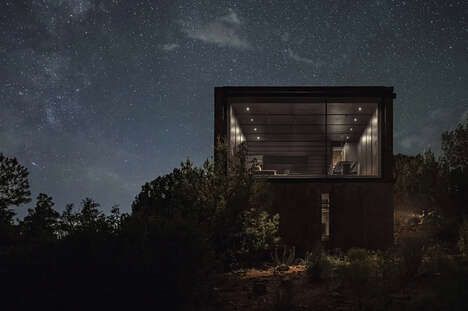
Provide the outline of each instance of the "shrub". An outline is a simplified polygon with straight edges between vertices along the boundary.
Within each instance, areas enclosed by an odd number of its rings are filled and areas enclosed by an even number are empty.
[[[448,255],[442,257],[438,270],[437,276],[433,278],[431,286],[418,294],[410,303],[410,310],[465,310],[468,303],[468,289],[466,286],[466,282],[468,279],[468,266],[463,261],[459,261],[452,257]]]
[[[316,281],[323,280],[332,276],[333,264],[334,263],[329,260],[329,256],[325,253],[321,247],[317,247],[315,251],[307,252],[305,258],[306,271],[310,281]]]
[[[468,220],[465,218],[461,224],[459,228],[459,236],[457,244],[458,248],[459,251],[462,256],[467,257],[468,255]]]
[[[239,256],[256,261],[264,260],[266,254],[274,248],[279,242],[278,230],[279,222],[279,214],[271,215],[265,211],[252,208],[243,213],[242,217],[243,219],[243,227],[241,239],[241,245],[238,252]],[[258,258],[251,258],[257,254]]]
[[[416,238],[408,238],[402,241],[400,246],[399,251],[401,258],[401,273],[402,281],[406,282],[416,276],[418,272],[422,262],[424,251],[424,243],[420,239]]]
[[[276,311],[287,311],[294,309],[293,299],[294,301],[294,294],[292,281],[288,279],[282,279],[275,293],[272,309]]]
[[[273,263],[276,272],[277,271],[288,270],[290,265],[292,265],[296,259],[295,254],[295,247],[288,248],[288,247],[284,245],[282,249],[281,255],[279,255],[277,246],[274,250],[273,254],[271,255]]]
[[[199,224],[206,233],[210,243],[226,269],[236,268],[264,260],[278,241],[278,229],[279,215],[272,215],[269,211],[270,202],[266,185],[256,180],[246,166],[244,161],[245,155],[241,152],[229,162],[228,172],[218,163],[211,161],[206,161],[202,167],[196,167],[189,161],[182,163],[180,168],[174,169],[172,173],[159,177],[143,186],[141,191],[133,203],[132,208],[133,212],[144,217],[156,217],[170,221],[177,218],[185,219],[189,222]]]
[[[433,243],[435,244],[427,245],[424,249],[423,258],[419,272],[425,275],[431,275],[438,274],[443,268],[447,264],[448,256],[445,249],[438,243]]]
[[[376,289],[374,285],[377,274],[377,264],[374,256],[365,249],[352,248],[347,253],[348,263],[344,266],[343,273],[344,281],[350,288],[357,302],[359,310],[361,309],[365,299],[373,295]]]
[[[382,252],[377,252],[375,255],[377,273],[376,275],[378,283],[377,285],[379,286],[382,293],[387,294],[392,291],[399,289],[400,273],[401,266],[400,265],[400,258],[394,249],[390,249]]]

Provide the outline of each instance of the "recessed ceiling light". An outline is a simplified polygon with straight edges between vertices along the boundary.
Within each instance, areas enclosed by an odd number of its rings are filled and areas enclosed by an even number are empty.
[[[246,111],[250,111],[250,107],[246,107],[245,109]]]
[[[359,120],[356,118],[354,118],[353,121],[356,122]]]
[[[353,131],[353,130],[352,126],[349,130],[349,131]]]
[[[252,129],[255,131],[257,131],[257,128]]]
[[[254,122],[254,119],[252,118],[250,118],[250,122]]]
[[[258,136],[255,138],[258,140],[260,140],[260,137]]]
[[[362,111],[362,107],[358,107],[358,111]]]

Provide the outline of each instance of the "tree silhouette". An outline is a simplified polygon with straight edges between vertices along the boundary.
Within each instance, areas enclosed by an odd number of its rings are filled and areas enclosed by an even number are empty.
[[[444,132],[442,135],[442,141],[441,148],[443,153],[442,160],[444,162],[448,165],[449,169],[464,169],[468,168],[468,116],[461,122],[460,122],[454,130]]]
[[[15,228],[12,227],[13,217],[15,214],[11,207],[12,206],[19,206],[19,205],[30,201],[30,195],[27,169],[20,164],[19,163],[16,158],[9,158],[0,153],[0,245],[5,244],[9,244],[15,237]]]
[[[14,214],[9,209],[10,206],[18,206],[21,204],[29,202],[31,194],[29,190],[28,173],[27,169],[20,164],[19,163],[16,158],[9,158],[0,153],[0,216],[2,221],[10,222],[12,217]]]
[[[169,174],[158,177],[154,180],[144,185],[132,205],[133,214],[148,219],[153,218],[171,222],[176,222],[182,220],[198,227],[201,234],[206,234],[214,250],[224,263],[229,265],[234,262],[247,261],[255,257],[259,258],[265,256],[278,240],[278,216],[272,215],[270,210],[271,198],[266,190],[266,184],[255,179],[246,161],[246,149],[241,147],[238,152],[226,161],[220,159],[227,152],[217,152],[217,161],[206,161],[202,167],[197,167],[187,160]]]
[[[458,124],[456,128],[450,131],[447,131],[442,134],[442,144],[441,142],[442,153],[441,162],[447,174],[449,191],[457,207],[457,212],[464,216],[468,216],[468,116],[463,121]]]
[[[108,229],[106,218],[103,212],[99,210],[100,204],[96,202],[90,198],[85,198],[82,202],[82,207],[80,213],[76,216],[79,223],[79,229],[84,232],[98,232],[107,231]]]
[[[34,209],[28,209],[28,213],[20,224],[24,238],[29,241],[47,241],[56,238],[59,222],[60,214],[53,209],[54,203],[51,197],[41,192],[37,197],[36,205]]]

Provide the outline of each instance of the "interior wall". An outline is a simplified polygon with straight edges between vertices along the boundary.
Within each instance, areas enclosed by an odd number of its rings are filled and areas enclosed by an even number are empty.
[[[377,109],[372,116],[368,124],[364,130],[361,136],[357,145],[357,157],[359,161],[359,175],[364,176],[377,176],[378,174],[379,161],[378,152],[379,148],[378,135],[378,120],[377,116],[378,112]]]
[[[353,143],[345,143],[344,147],[343,148],[343,159],[346,161],[359,161],[358,156],[357,144]]]
[[[230,108],[230,130],[229,134],[230,138],[230,151],[232,156],[235,152],[236,152],[237,148],[240,144],[246,140],[238,121],[233,110],[231,106]]]

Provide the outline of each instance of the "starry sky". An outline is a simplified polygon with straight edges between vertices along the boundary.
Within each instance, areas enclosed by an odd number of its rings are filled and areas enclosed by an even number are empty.
[[[33,196],[44,191],[53,197],[59,211],[68,203],[78,203],[86,196],[96,199],[107,212],[115,203],[128,212],[131,202],[143,183],[171,170],[188,157],[198,164],[212,155],[213,129],[213,87],[228,85],[375,85],[394,86],[398,97],[395,101],[394,150],[411,155],[430,147],[437,150],[440,133],[454,126],[468,111],[468,24],[468,3],[464,1],[347,1],[264,1],[94,0],[50,0],[14,1],[2,0],[0,4],[0,152],[18,158],[29,170]]]

